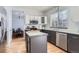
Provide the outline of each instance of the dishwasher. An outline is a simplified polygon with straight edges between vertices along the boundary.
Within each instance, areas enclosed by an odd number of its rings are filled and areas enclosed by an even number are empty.
[[[67,51],[67,35],[68,34],[64,33],[57,32],[56,35],[56,46],[57,46]]]

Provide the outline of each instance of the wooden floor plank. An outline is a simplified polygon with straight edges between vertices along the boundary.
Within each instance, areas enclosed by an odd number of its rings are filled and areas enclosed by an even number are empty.
[[[11,48],[6,47],[6,43],[4,43],[4,44],[0,46],[0,53],[26,53],[26,47],[25,49],[26,44],[25,46],[25,42],[24,38],[17,38],[12,40],[12,44]],[[58,48],[52,44],[48,42],[47,45],[48,53],[66,53],[64,51]]]

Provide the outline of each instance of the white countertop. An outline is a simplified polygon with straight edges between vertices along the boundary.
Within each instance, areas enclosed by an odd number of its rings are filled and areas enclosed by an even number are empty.
[[[44,30],[49,30],[53,31],[62,32],[66,33],[75,34],[79,35],[79,31],[71,29],[64,29],[52,28],[47,28]]]
[[[47,35],[47,33],[43,33],[39,31],[35,30],[34,31],[32,30],[33,31],[28,31],[26,32],[28,36],[38,36],[43,35]]]

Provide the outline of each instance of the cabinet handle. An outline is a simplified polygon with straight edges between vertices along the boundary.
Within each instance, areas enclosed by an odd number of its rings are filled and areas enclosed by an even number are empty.
[[[79,37],[71,37],[74,39],[79,39]]]
[[[68,35],[63,33],[58,33],[60,35],[64,35],[62,36]]]

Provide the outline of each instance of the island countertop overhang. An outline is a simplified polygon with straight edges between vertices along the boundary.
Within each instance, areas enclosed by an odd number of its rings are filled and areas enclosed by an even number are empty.
[[[38,31],[27,31],[26,33],[29,37],[38,36],[46,35],[47,36],[49,34]]]

